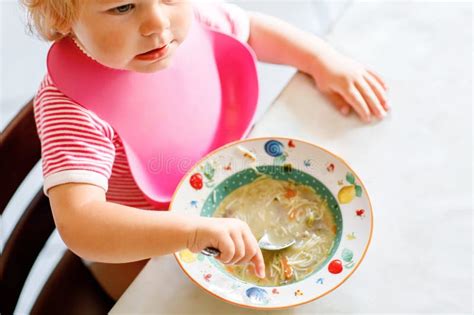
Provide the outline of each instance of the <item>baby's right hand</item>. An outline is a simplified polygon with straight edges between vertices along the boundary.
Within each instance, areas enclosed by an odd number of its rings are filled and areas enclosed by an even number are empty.
[[[225,264],[241,264],[251,262],[255,265],[256,275],[261,278],[265,278],[265,267],[263,257],[260,249],[256,240],[247,224],[239,219],[229,218],[216,218],[200,217],[195,220],[197,224],[188,238],[187,246],[189,250],[195,253],[200,252],[207,247],[214,247],[220,251],[220,255],[216,257],[220,261]]]

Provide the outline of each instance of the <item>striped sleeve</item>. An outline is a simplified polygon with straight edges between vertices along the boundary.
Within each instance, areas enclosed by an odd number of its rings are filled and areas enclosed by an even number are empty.
[[[44,192],[48,196],[48,190],[55,186],[66,183],[89,183],[100,187],[107,191],[108,187],[108,179],[110,178],[115,157],[115,148],[113,142],[113,129],[94,114],[68,98],[55,87],[47,75],[34,100],[35,119],[38,133],[41,143],[42,165],[44,180]]]
[[[248,14],[241,8],[234,4],[226,3],[214,0],[210,2],[200,1],[193,1],[194,12],[197,19],[199,21],[210,28],[232,36],[243,42],[247,42],[250,34],[250,20]]]

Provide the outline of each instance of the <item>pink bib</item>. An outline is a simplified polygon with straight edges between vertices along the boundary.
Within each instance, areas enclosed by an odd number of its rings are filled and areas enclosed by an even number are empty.
[[[230,36],[207,29],[194,20],[187,38],[178,48],[169,67],[163,70],[148,74],[108,68],[91,59],[79,49],[71,38],[64,38],[51,47],[47,60],[48,72],[58,89],[78,104],[93,112],[112,126],[121,138],[132,174],[138,186],[148,200],[159,209],[167,208],[176,187],[183,175],[201,158],[212,150],[232,141],[238,140],[246,136],[252,125],[258,97],[258,84],[254,53],[247,45]]]

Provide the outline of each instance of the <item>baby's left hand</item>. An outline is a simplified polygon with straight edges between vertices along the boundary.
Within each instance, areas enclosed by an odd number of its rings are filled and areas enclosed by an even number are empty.
[[[338,109],[344,115],[348,115],[352,107],[364,122],[370,122],[373,115],[382,120],[389,108],[386,95],[387,87],[381,78],[376,74],[355,61],[344,56],[333,49],[330,48],[314,57],[315,63],[313,69],[310,74],[315,81],[317,86],[329,99]]]

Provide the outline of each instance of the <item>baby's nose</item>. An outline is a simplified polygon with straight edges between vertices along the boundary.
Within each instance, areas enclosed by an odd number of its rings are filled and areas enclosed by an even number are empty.
[[[155,34],[160,34],[166,29],[170,27],[170,19],[167,10],[159,3],[154,3],[150,8],[143,16],[143,21],[140,26],[140,33],[144,36],[149,36]]]

